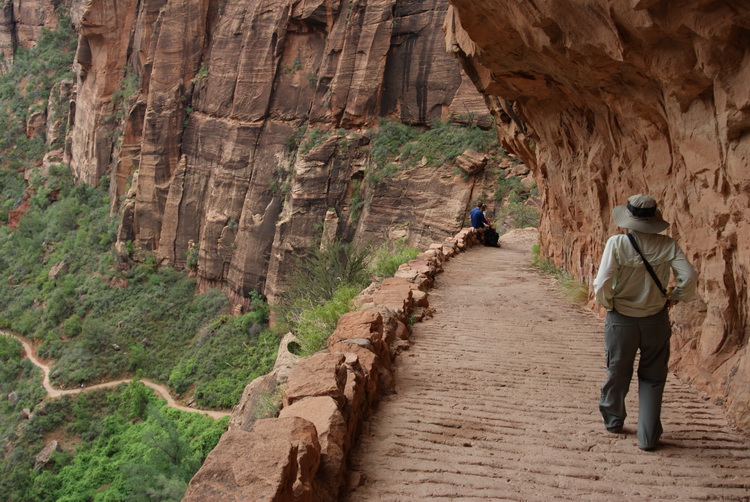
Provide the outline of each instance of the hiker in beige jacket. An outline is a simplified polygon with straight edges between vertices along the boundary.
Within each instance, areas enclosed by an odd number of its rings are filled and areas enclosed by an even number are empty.
[[[696,272],[672,237],[658,234],[670,225],[663,219],[654,199],[639,193],[629,198],[627,205],[614,207],[612,214],[617,226],[631,230],[629,234],[614,235],[607,241],[594,286],[596,300],[607,310],[604,336],[608,379],[601,388],[600,409],[607,430],[613,433],[621,433],[626,418],[625,399],[631,381],[636,353],[641,350],[638,370],[639,388],[639,412],[637,433],[641,449],[650,451],[655,448],[663,431],[660,419],[662,397],[668,371],[669,347],[671,329],[668,311],[676,302],[692,300],[696,285]],[[669,283],[671,272],[677,285],[669,289],[663,286]]]

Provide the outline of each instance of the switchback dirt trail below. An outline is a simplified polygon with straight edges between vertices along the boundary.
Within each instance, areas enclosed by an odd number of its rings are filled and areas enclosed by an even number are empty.
[[[19,335],[6,332],[0,330],[0,336],[5,336],[17,339],[23,346],[25,354],[33,364],[39,368],[43,374],[43,380],[42,384],[48,395],[52,398],[56,398],[65,395],[69,395],[89,392],[100,389],[115,387],[122,384],[130,383],[133,379],[119,379],[103,383],[96,384],[84,387],[69,389],[59,389],[52,386],[50,378],[50,367],[41,360],[36,354],[36,350],[27,339]],[[218,419],[231,415],[230,411],[204,410],[196,409],[178,404],[165,386],[145,378],[141,378],[140,382],[150,388],[160,397],[166,400],[168,406],[172,408],[187,412],[200,413]]]
[[[346,501],[423,501],[439,499],[456,501],[645,500],[750,500],[750,440],[730,427],[722,408],[704,399],[697,391],[670,374],[665,394],[662,416],[665,431],[660,446],[653,452],[640,451],[635,433],[637,417],[637,384],[632,385],[627,402],[629,415],[622,434],[607,433],[598,411],[599,388],[604,379],[603,320],[588,309],[573,304],[558,291],[554,277],[539,274],[530,265],[530,249],[537,235],[529,231],[515,231],[503,238],[503,249],[476,247],[450,260],[429,295],[435,315],[414,326],[411,348],[399,355],[395,371],[396,393],[386,397],[365,426],[351,462],[352,486]]]

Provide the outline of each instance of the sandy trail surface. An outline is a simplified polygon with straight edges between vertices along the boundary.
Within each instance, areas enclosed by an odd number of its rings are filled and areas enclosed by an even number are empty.
[[[18,335],[8,332],[0,331],[1,335],[15,338],[21,342],[23,346],[25,354],[33,364],[41,369],[43,373],[43,386],[50,397],[55,398],[63,395],[76,394],[104,388],[113,387],[125,383],[129,383],[131,379],[122,379],[93,385],[85,387],[70,389],[58,389],[52,386],[50,380],[50,370],[49,366],[39,359],[34,348],[27,339]],[[183,411],[199,413],[218,419],[226,416],[230,416],[231,412],[208,410],[202,410],[189,407],[178,404],[173,398],[166,387],[148,379],[143,378],[139,380],[145,385],[152,389],[162,398],[166,400],[168,406]]]
[[[448,262],[429,296],[436,315],[414,326],[413,346],[399,356],[395,369],[396,393],[386,397],[366,424],[351,462],[351,488],[346,500],[354,501],[639,500],[750,500],[750,440],[730,426],[722,408],[705,399],[696,391],[670,374],[661,418],[665,429],[660,446],[653,452],[640,451],[635,433],[637,417],[637,385],[632,385],[628,398],[628,418],[622,434],[607,433],[598,411],[599,388],[604,379],[603,320],[590,310],[574,305],[558,291],[555,279],[532,270],[529,250],[536,237],[529,231],[517,231],[503,238],[503,249],[476,247]]]

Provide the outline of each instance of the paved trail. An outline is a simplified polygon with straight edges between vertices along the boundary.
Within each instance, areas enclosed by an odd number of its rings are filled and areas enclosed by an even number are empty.
[[[529,267],[530,238],[508,236],[502,249],[475,248],[449,261],[429,296],[436,315],[414,326],[413,346],[399,356],[395,373],[397,393],[386,398],[364,429],[359,447],[353,454],[351,470],[360,473],[360,485],[348,494],[348,502],[449,500],[453,501],[646,500],[750,500],[750,440],[731,429],[721,410],[670,374],[662,417],[665,430],[660,448],[653,452],[639,451],[635,430],[637,414],[637,387],[632,385],[628,400],[629,416],[622,434],[606,433],[597,409],[599,389],[604,377],[602,321],[589,310],[571,304],[558,292],[553,278],[542,276]]]

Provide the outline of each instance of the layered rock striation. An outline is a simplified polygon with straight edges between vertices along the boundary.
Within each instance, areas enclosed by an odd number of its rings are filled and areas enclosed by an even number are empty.
[[[72,16],[81,36],[77,58],[77,92],[68,161],[80,179],[94,184],[110,172],[113,207],[123,215],[118,239],[124,251],[127,240],[156,253],[160,263],[193,268],[202,289],[225,284],[240,304],[253,289],[272,297],[281,289],[290,258],[316,241],[323,226],[340,238],[383,236],[392,227],[406,228],[406,235],[414,245],[453,234],[461,227],[473,192],[473,181],[462,181],[451,166],[434,166],[402,179],[392,190],[361,183],[369,164],[367,130],[385,115],[416,126],[469,113],[479,119],[489,117],[485,104],[456,60],[445,53],[442,28],[448,0],[374,0],[347,2],[336,0],[230,0],[219,2],[204,0],[97,0],[75,3]],[[435,201],[447,195],[456,201],[434,213]],[[402,184],[424,194],[404,199]]]
[[[502,129],[503,142],[532,168],[540,188],[545,213],[540,227],[543,250],[559,265],[591,284],[607,236],[619,231],[610,218],[610,209],[635,193],[647,193],[659,200],[666,219],[673,224],[667,232],[677,239],[699,272],[699,300],[674,310],[675,334],[673,346],[675,367],[728,406],[729,411],[743,429],[750,430],[750,365],[747,280],[750,263],[750,225],[747,220],[750,198],[750,7],[746,2],[693,0],[682,2],[647,0],[588,2],[573,0],[550,0],[535,2],[454,0],[446,22],[448,49],[458,56],[477,87],[485,94]]]

